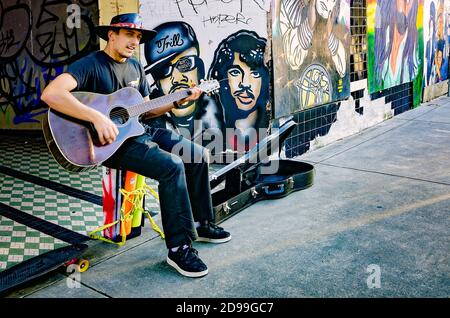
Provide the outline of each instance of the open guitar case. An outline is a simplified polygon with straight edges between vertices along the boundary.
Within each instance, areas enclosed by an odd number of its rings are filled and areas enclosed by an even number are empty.
[[[241,211],[252,204],[261,200],[282,198],[293,192],[311,187],[314,182],[314,167],[310,164],[295,160],[285,159],[280,159],[281,146],[297,124],[292,119],[282,125],[274,132],[263,139],[247,153],[221,169],[210,175],[210,184],[212,192],[212,199],[215,215],[215,222],[220,223]],[[224,182],[224,187],[217,187]]]

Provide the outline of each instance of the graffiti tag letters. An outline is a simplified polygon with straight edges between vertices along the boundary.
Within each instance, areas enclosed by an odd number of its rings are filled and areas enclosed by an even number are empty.
[[[93,30],[95,22],[94,17],[98,16],[98,6],[96,1],[66,0],[37,0],[33,1],[15,0],[2,0],[0,8],[0,122],[3,128],[24,123],[40,123],[35,117],[46,111],[46,106],[40,100],[40,95],[44,87],[54,78],[65,70],[68,64],[94,49],[96,44]]]
[[[202,21],[205,27],[207,23],[220,25],[225,23],[232,24],[237,24],[242,23],[240,24],[248,25],[252,19],[250,18],[246,18],[242,13],[238,12],[236,15],[220,14],[219,14],[215,16],[211,16],[208,18],[204,18]]]
[[[14,59],[20,52],[24,46],[30,31],[30,10],[26,5],[20,4],[6,8],[2,13],[0,17],[0,62],[5,62]],[[22,22],[18,25],[18,21]]]
[[[18,42],[20,41],[15,41],[14,33],[12,29],[8,29],[10,30],[2,31],[0,33],[0,56],[6,56],[10,53],[8,51],[13,47],[20,43]]]
[[[226,6],[234,8],[236,7],[237,14],[220,14],[216,16],[205,19],[205,17],[203,22],[208,21],[212,23],[223,22],[233,23],[237,23],[241,22],[245,24],[249,23],[251,19],[247,19],[242,15],[243,11],[243,0],[215,0],[221,3],[221,6]],[[201,9],[207,10],[208,4],[208,0],[173,0],[177,7],[181,18],[185,18],[184,14],[188,11],[198,15]],[[254,4],[261,10],[265,10],[266,0],[253,0]]]
[[[158,53],[160,54],[164,52],[167,48],[172,47],[181,47],[184,43],[184,41],[179,33],[172,35],[171,39],[169,35],[157,41],[156,42],[158,49]]]

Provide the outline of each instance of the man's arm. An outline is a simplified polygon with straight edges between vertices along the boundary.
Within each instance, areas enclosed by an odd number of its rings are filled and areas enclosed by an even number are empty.
[[[67,73],[63,73],[50,83],[44,90],[41,96],[41,100],[45,102],[50,108],[75,118],[85,121],[91,122],[94,126],[98,134],[99,139],[102,144],[110,143],[114,141],[119,132],[115,124],[107,117],[98,111],[83,104],[69,92],[77,87],[77,82],[73,76]]]
[[[151,110],[143,114],[142,117],[144,120],[161,116],[162,115],[169,111],[173,108],[176,107],[175,103],[171,103]],[[150,101],[149,95],[143,98],[145,102]]]
[[[179,107],[177,106],[186,102],[196,100],[200,97],[203,92],[200,88],[194,86],[190,88],[190,92],[191,92],[189,96],[177,102],[168,104],[149,111],[144,114],[143,117],[144,119],[148,119],[161,116],[162,115],[174,108]],[[147,96],[143,98],[145,102],[146,102],[150,100],[148,96]]]

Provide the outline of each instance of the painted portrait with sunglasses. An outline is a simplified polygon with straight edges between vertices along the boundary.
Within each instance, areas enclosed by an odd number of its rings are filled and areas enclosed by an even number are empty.
[[[158,33],[156,37],[145,44],[145,56],[147,63],[145,70],[146,74],[151,74],[154,81],[154,97],[161,96],[173,93],[179,90],[184,90],[189,88],[194,85],[198,85],[205,75],[205,69],[203,61],[200,57],[200,52],[199,43],[193,29],[189,24],[179,21],[172,21],[160,25],[154,28]],[[215,100],[204,94],[198,100],[186,102],[185,104],[181,104],[170,112],[170,118],[166,118],[168,122],[177,127],[188,128],[192,140],[201,139],[201,133],[207,129],[217,129],[222,131],[224,121],[221,108],[216,104]]]

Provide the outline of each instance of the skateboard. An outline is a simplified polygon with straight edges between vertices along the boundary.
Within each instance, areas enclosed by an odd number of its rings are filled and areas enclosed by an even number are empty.
[[[67,266],[71,264],[78,264],[81,272],[86,271],[89,266],[89,261],[79,258],[88,247],[86,244],[79,244],[77,245],[72,245],[59,248],[45,253],[22,262],[12,267],[0,272],[0,295],[1,295],[19,286],[57,269],[63,266]]]

